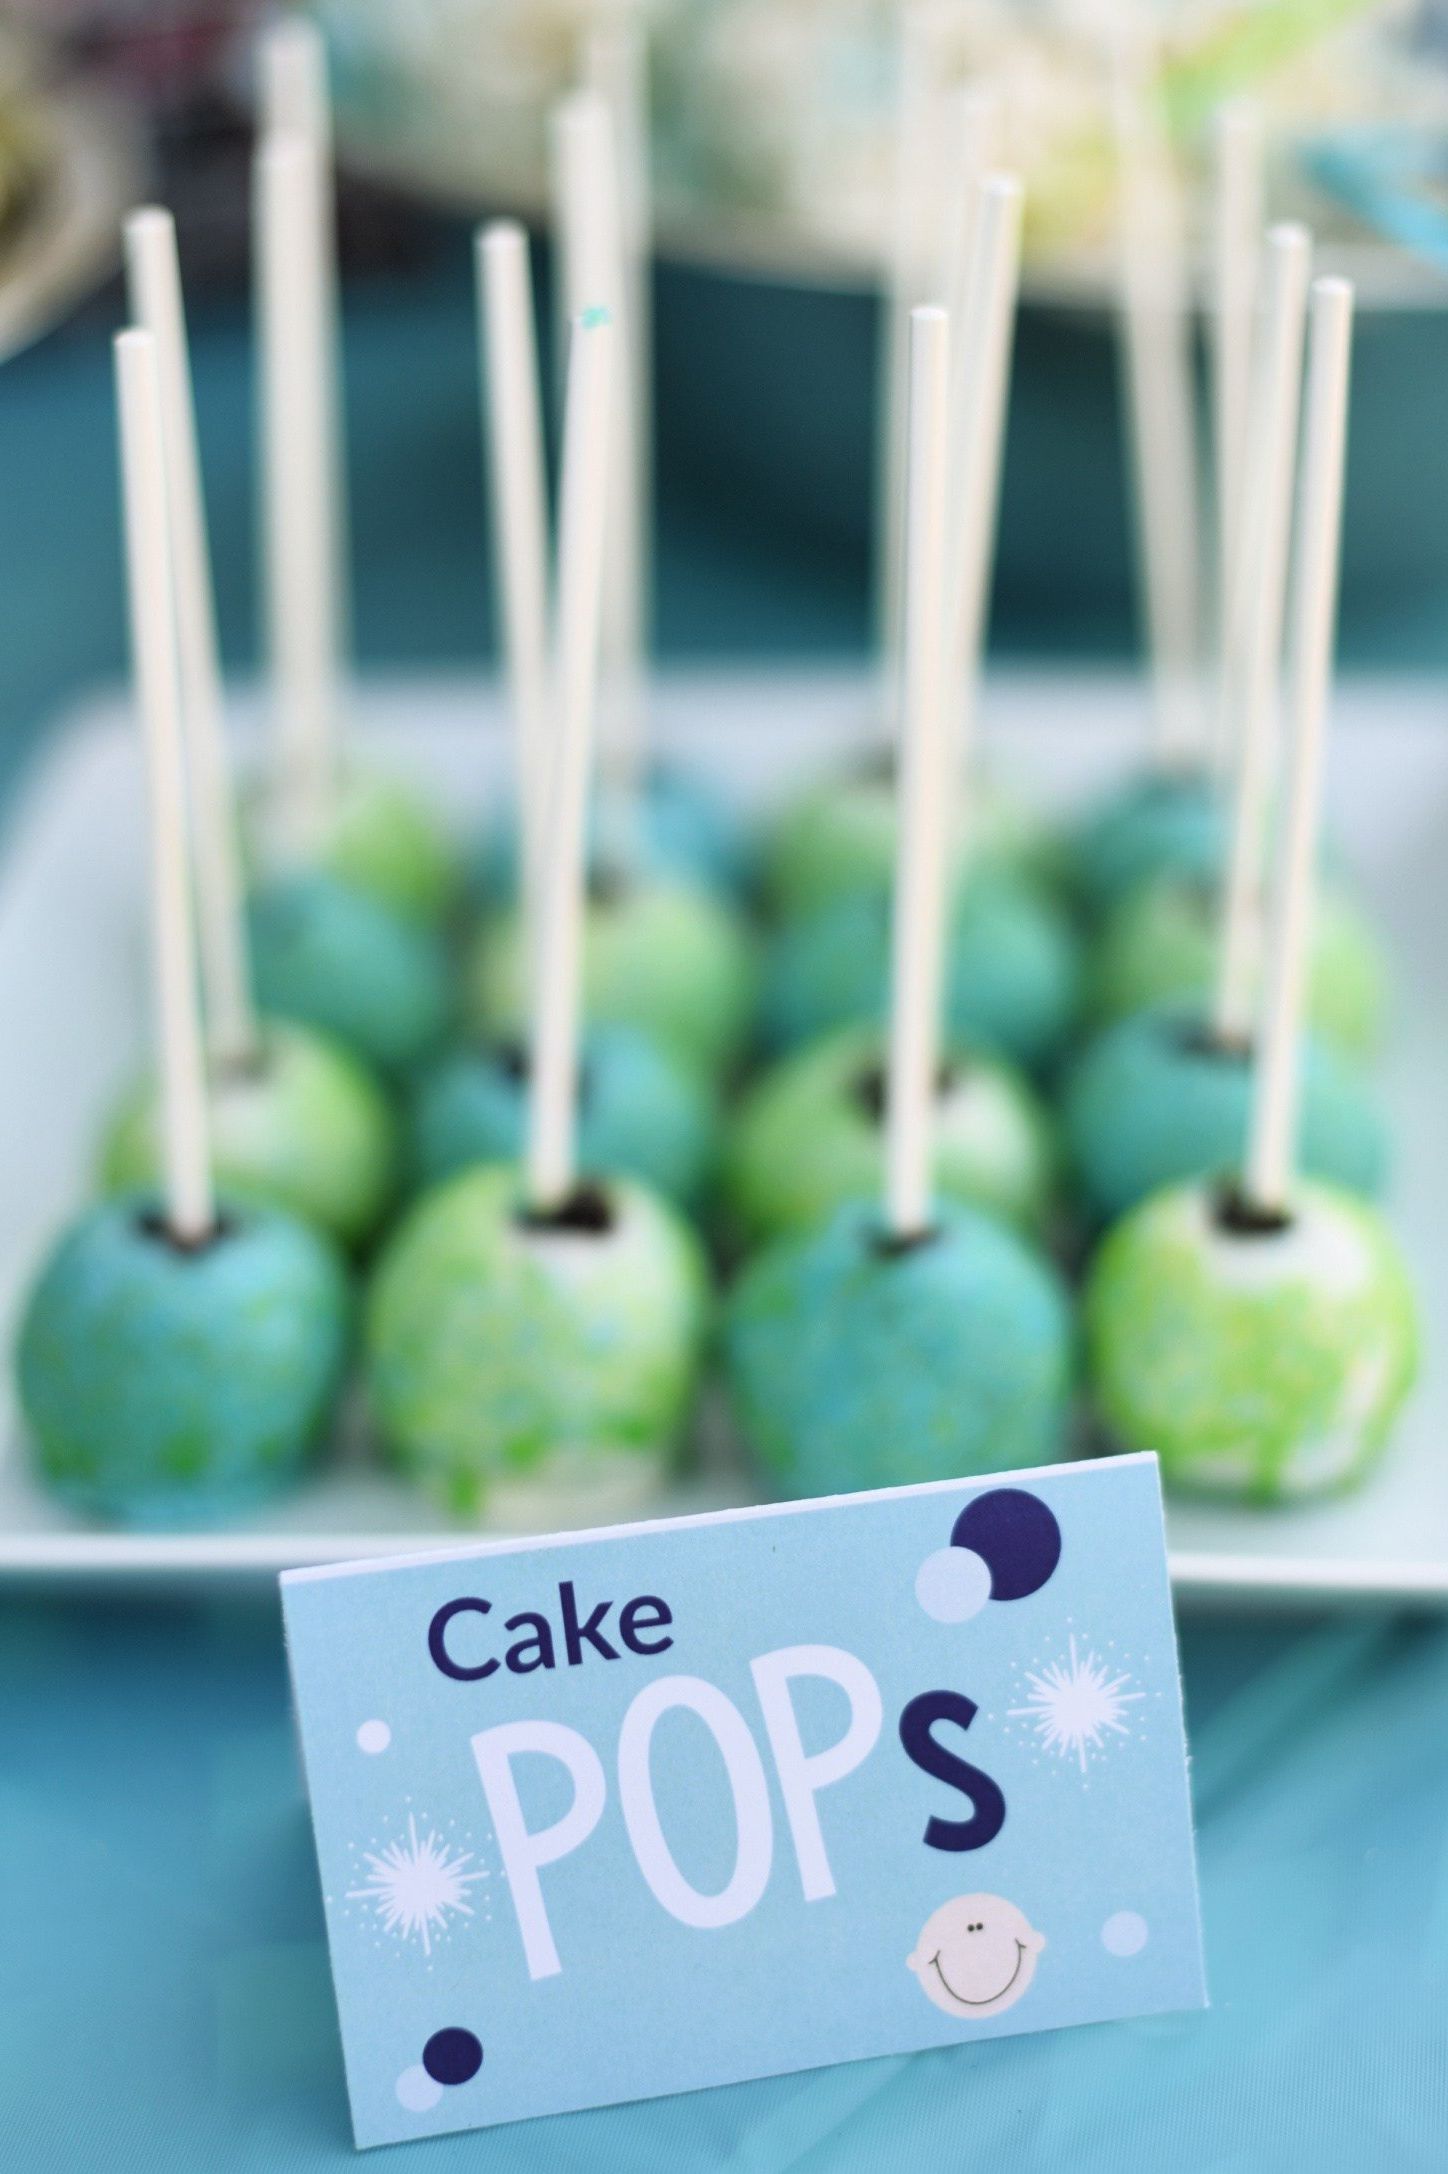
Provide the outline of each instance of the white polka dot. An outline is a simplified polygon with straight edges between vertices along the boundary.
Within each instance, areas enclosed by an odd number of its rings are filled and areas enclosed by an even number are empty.
[[[357,1729],[356,1740],[359,1747],[366,1754],[380,1754],[390,1746],[391,1732],[389,1725],[381,1719],[369,1719]]]
[[[1101,1929],[1102,1942],[1108,1953],[1120,1958],[1129,1958],[1139,1953],[1148,1941],[1148,1927],[1145,1919],[1138,1913],[1131,1911],[1119,1911],[1108,1918]]]
[[[398,2078],[395,2087],[397,2099],[406,2110],[416,2113],[424,2113],[435,2107],[442,2095],[442,2088],[419,2063],[404,2070]]]
[[[970,1550],[950,1545],[928,1556],[917,1571],[914,1594],[923,1610],[936,1621],[960,1624],[977,1614],[991,1596],[991,1571],[982,1557]]]

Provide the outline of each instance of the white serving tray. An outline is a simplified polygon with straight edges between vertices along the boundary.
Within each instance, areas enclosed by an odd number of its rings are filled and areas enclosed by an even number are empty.
[[[1243,1604],[1402,1601],[1448,1606],[1448,1371],[1435,1334],[1448,1320],[1448,694],[1438,681],[1348,686],[1340,700],[1328,782],[1330,820],[1385,932],[1399,971],[1397,1017],[1382,1080],[1397,1147],[1393,1213],[1420,1282],[1428,1347],[1424,1377],[1389,1457],[1365,1489],[1343,1501],[1266,1511],[1173,1502],[1168,1516],[1174,1581],[1181,1599]],[[0,1326],[9,1353],[17,1309],[39,1253],[62,1218],[86,1197],[90,1151],[103,1110],[142,1051],[147,1013],[142,949],[143,821],[137,748],[125,706],[110,699],[88,705],[59,733],[14,812],[0,867]],[[434,1523],[424,1499],[369,1466],[363,1445],[345,1442],[315,1479],[253,1524],[214,1532],[133,1534],[90,1528],[70,1517],[28,1480],[8,1363],[0,1371],[0,1573],[34,1578],[179,1580],[230,1575],[261,1580],[285,1567],[458,1542],[458,1528]],[[870,686],[857,671],[666,674],[655,703],[657,743],[713,774],[739,798],[761,800],[870,732]],[[1052,804],[1070,804],[1123,769],[1142,742],[1142,693],[1118,676],[1000,677],[988,689],[985,725],[994,770]],[[476,681],[428,679],[365,684],[355,696],[356,733],[379,761],[410,766],[464,822],[507,785],[507,738],[496,692]],[[696,1471],[658,1506],[662,1515],[750,1499],[751,1481],[721,1428],[707,1427]],[[236,725],[243,742],[256,732],[255,703],[238,698]]]

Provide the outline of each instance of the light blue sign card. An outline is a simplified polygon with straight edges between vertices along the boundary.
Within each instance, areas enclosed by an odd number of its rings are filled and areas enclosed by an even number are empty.
[[[1204,2004],[1187,1770],[1157,1468],[1153,1457],[1124,1457],[978,1481],[959,1481],[286,1575],[283,1594],[356,2136],[367,2146],[891,2053]]]

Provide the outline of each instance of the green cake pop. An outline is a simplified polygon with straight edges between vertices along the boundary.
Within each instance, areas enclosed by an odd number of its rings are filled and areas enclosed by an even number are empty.
[[[658,1197],[626,1179],[577,1183],[549,1210],[530,1209],[525,1184],[514,1167],[469,1169],[422,1198],[382,1257],[368,1300],[366,1320],[370,1401],[392,1455],[460,1517],[543,1529],[554,1522],[607,1522],[637,1514],[667,1476],[690,1408],[707,1312],[707,1277],[697,1241]]]
[[[252,1050],[243,1058],[214,1060],[208,1067],[207,1096],[212,1159],[218,1185],[229,1197],[273,1202],[323,1231],[346,1248],[359,1247],[373,1233],[391,1201],[397,1173],[396,1126],[391,1107],[377,1084],[344,1049],[293,1025],[272,1021],[259,1029]],[[136,1083],[117,1107],[103,1136],[99,1161],[100,1181],[107,1192],[135,1192],[156,1179],[162,1155],[162,1109],[158,1082],[149,1078]]]
[[[1295,1177],[1299,1061],[1338,556],[1351,301],[1347,282],[1321,279],[1314,286],[1295,607],[1291,742],[1283,853],[1270,930],[1266,1004],[1258,1044],[1244,1177],[1237,1188],[1175,1187],[1150,1197],[1109,1234],[1087,1284],[1084,1311],[1092,1388],[1098,1412],[1123,1446],[1156,1450],[1170,1483],[1266,1501],[1339,1489],[1362,1477],[1382,1450],[1416,1371],[1417,1327],[1408,1272],[1381,1217],[1364,1202]]]
[[[885,1068],[880,1037],[870,1028],[847,1029],[785,1060],[756,1083],[736,1118],[725,1159],[725,1201],[732,1225],[750,1245],[819,1227],[845,1201],[879,1195],[884,1163]],[[969,1053],[947,1053],[938,1071],[935,1114],[935,1183],[941,1197],[985,1208],[1029,1233],[1040,1234],[1049,1212],[1054,1167],[1049,1124],[1038,1099],[1024,1080],[1000,1063]]]
[[[1362,1477],[1383,1447],[1416,1371],[1418,1334],[1411,1282],[1380,1215],[1350,1194],[1316,1184],[1298,1184],[1289,1210],[1273,1216],[1200,1182],[1160,1191],[1127,1216],[1106,1239],[1087,1285],[1083,1320],[1095,1407],[1122,1445],[1156,1451],[1169,1485],[1265,1502],[1337,1489]]]
[[[904,724],[882,1203],[849,1201],[821,1228],[771,1244],[751,1264],[730,1297],[725,1351],[733,1401],[744,1430],[777,1485],[792,1495],[901,1483],[1021,1466],[1051,1456],[1062,1443],[1071,1374],[1069,1316],[1063,1292],[1046,1265],[994,1217],[932,1201],[932,1135],[940,1105],[936,1096],[945,885],[944,788],[952,753],[945,694],[944,463],[947,317],[938,309],[913,314],[910,481],[907,526]],[[994,176],[981,201],[981,248],[998,252],[1014,239],[1020,189]],[[1009,307],[1008,284],[996,308]]]
[[[343,1050],[289,1025],[259,1023],[240,885],[233,792],[224,729],[224,706],[174,226],[169,213],[148,207],[126,221],[126,258],[132,312],[155,338],[167,448],[168,515],[172,534],[183,739],[191,826],[188,843],[196,902],[207,1043],[208,1113],[214,1166],[221,1185],[290,1209],[350,1246],[368,1236],[387,1204],[393,1177],[394,1130],[390,1112],[372,1080]],[[102,1182],[114,1191],[150,1184],[159,1170],[162,1127],[160,1084],[143,1080],[130,1091],[108,1128],[102,1152]]]
[[[133,654],[146,749],[151,815],[152,929],[162,1095],[163,1185],[156,1195],[129,1196],[88,1212],[62,1236],[25,1305],[17,1352],[20,1394],[39,1475],[82,1512],[135,1523],[193,1523],[231,1514],[294,1480],[312,1453],[338,1394],[347,1338],[347,1288],[339,1263],[323,1240],[300,1222],[271,1208],[215,1201],[207,1140],[207,1111],[187,877],[175,572],[166,497],[162,384],[153,334],[135,329],[116,341]]]
[[[1282,224],[1267,234],[1261,352],[1247,415],[1249,454],[1241,491],[1238,547],[1229,555],[1223,660],[1227,713],[1234,735],[1230,818],[1210,856],[1196,865],[1161,869],[1124,888],[1105,920],[1088,972],[1088,1006],[1099,1021],[1117,1019],[1159,1000],[1196,998],[1214,989],[1217,1022],[1224,1041],[1245,1042],[1255,1004],[1288,539],[1292,462],[1297,433],[1301,346],[1310,245],[1303,228]],[[1338,887],[1317,900],[1310,965],[1310,1019],[1322,1039],[1359,1058],[1372,1051],[1380,1038],[1387,977],[1377,945],[1360,912]]]
[[[349,764],[339,779],[318,835],[312,840],[315,863],[337,879],[405,919],[434,925],[445,920],[461,889],[461,856],[439,817],[423,795],[399,779]]]
[[[706,1310],[703,1259],[689,1231],[659,1199],[630,1181],[584,1182],[576,1170],[579,999],[585,814],[603,566],[612,326],[605,312],[589,312],[575,322],[570,353],[559,550],[560,705],[550,809],[537,883],[529,886],[532,1031],[526,1167],[472,1169],[422,1199],[381,1260],[368,1305],[368,1376],[373,1406],[395,1457],[434,1487],[457,1514],[527,1524],[631,1514],[664,1479],[690,1402]]]
[[[654,880],[604,879],[591,887],[583,934],[583,1000],[589,1022],[629,1026],[654,1039],[680,1062],[705,1075],[717,1075],[739,1056],[747,1040],[753,1009],[755,966],[751,941],[740,919],[714,895],[688,885]],[[483,1032],[515,1034],[527,1019],[529,978],[526,917],[517,909],[483,928],[469,970],[469,1007],[473,1021]]]
[[[1227,556],[1232,605],[1223,673],[1236,738],[1230,827],[1222,881],[1209,886],[1160,877],[1117,907],[1101,941],[1096,977],[1099,1008],[1107,1013],[1162,990],[1174,1001],[1131,1012],[1095,1037],[1068,1080],[1062,1123],[1088,1219],[1104,1224],[1161,1185],[1236,1170],[1246,1137],[1260,976],[1261,910],[1268,860],[1267,794],[1274,742],[1309,246],[1303,229],[1275,227],[1267,237],[1262,343],[1246,421],[1253,455],[1242,485],[1239,524],[1251,545]],[[1301,1053],[1301,1157],[1306,1173],[1370,1193],[1381,1186],[1385,1157],[1384,1125],[1365,1084],[1330,1045],[1308,1038]],[[1362,971],[1358,923],[1345,921],[1338,893],[1320,900],[1313,939],[1312,1010],[1364,1021],[1364,994],[1377,992],[1381,978]]]
[[[1086,980],[1086,1009],[1098,1023],[1107,1023],[1161,1001],[1198,998],[1210,991],[1216,975],[1220,942],[1220,881],[1160,878],[1125,897],[1108,917],[1090,954]],[[1316,917],[1310,971],[1309,1016],[1321,1040],[1358,1060],[1375,1054],[1382,1042],[1388,994],[1389,973],[1378,939],[1354,900],[1339,887],[1324,888]]]
[[[771,906],[783,921],[806,918],[857,892],[876,894],[889,887],[895,854],[897,817],[893,758],[884,751],[838,778],[824,780],[788,803],[770,827],[764,848],[764,883]],[[974,780],[968,798],[971,866],[1050,886],[1055,873],[1053,836],[1026,804],[985,780]]]

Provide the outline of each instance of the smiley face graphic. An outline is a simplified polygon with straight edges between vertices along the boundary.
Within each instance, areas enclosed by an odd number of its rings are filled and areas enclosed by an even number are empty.
[[[1037,1958],[1046,1943],[1017,1906],[997,1896],[978,1893],[951,1899],[934,1912],[923,1927],[914,1952],[906,1959],[928,1997],[947,2014],[963,2019],[989,2017],[1010,2007],[1026,1993],[1034,1976]]]

